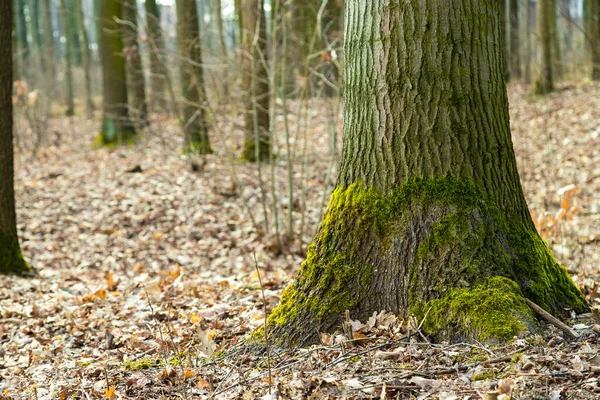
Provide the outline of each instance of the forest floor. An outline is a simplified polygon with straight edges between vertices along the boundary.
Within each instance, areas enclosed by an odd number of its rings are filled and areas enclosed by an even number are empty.
[[[266,355],[240,353],[238,345],[264,320],[264,303],[271,310],[296,272],[331,187],[324,187],[329,165],[328,104],[316,104],[305,120],[311,123],[306,142],[299,137],[293,176],[295,191],[292,216],[296,233],[304,226],[303,241],[281,235],[282,251],[278,251],[276,236],[260,236],[265,214],[256,166],[234,161],[231,143],[241,143],[240,117],[225,118],[214,123],[213,146],[217,153],[208,156],[198,172],[191,171],[184,156],[178,156],[181,144],[179,128],[169,120],[157,120],[137,145],[113,149],[91,148],[99,123],[78,118],[54,118],[46,144],[35,156],[23,149],[16,159],[19,226],[23,252],[40,275],[33,278],[0,277],[0,398],[57,399],[76,398],[151,399],[156,398],[377,399],[480,399],[497,384],[499,394],[516,399],[596,399],[600,397],[600,346],[591,317],[570,322],[581,338],[573,342],[551,324],[542,335],[529,335],[502,346],[429,344],[409,323],[384,312],[366,321],[353,321],[356,340],[349,342],[341,335],[323,335],[322,345],[289,352],[272,351],[269,364]],[[545,99],[531,99],[523,86],[510,86],[511,122],[523,187],[540,231],[592,304],[600,304],[600,86],[590,84],[565,87]],[[261,176],[266,185],[268,227],[276,220],[284,232],[288,216],[287,161],[283,150],[273,169],[264,165]],[[270,193],[276,193],[278,213],[273,214]],[[301,118],[289,117],[292,133]],[[256,267],[261,271],[264,300]]]

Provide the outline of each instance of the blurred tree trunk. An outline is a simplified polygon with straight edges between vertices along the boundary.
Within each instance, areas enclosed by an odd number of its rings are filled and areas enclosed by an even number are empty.
[[[30,6],[31,20],[32,36],[34,44],[36,55],[36,63],[43,72],[46,69],[45,62],[43,55],[43,41],[41,29],[40,24],[41,15],[40,10],[40,0],[30,0]]]
[[[25,0],[15,0],[15,12],[16,24],[15,26],[17,43],[18,47],[17,49],[19,70],[15,71],[15,79],[29,80],[30,56],[30,49],[28,39],[27,25],[24,7]],[[3,1],[9,2],[13,0],[0,0]]]
[[[562,65],[562,61],[560,41],[557,12],[557,5],[556,0],[550,0],[550,17],[550,31],[552,51],[552,55],[553,73],[555,80],[559,80],[562,76],[563,70]]]
[[[565,21],[566,25],[565,46],[566,50],[570,52],[572,49],[573,25],[571,9],[571,0],[561,0],[560,7],[561,7],[560,11],[561,17],[563,17]]]
[[[538,18],[538,34],[541,53],[542,64],[540,69],[538,78],[535,83],[534,88],[534,93],[540,95],[546,94],[554,90],[553,81],[552,49],[551,40],[551,26],[550,24],[551,14],[555,14],[551,8],[552,0],[538,0],[537,4]]]
[[[65,42],[65,54],[64,58],[65,62],[65,81],[67,110],[66,110],[65,115],[69,116],[73,116],[75,112],[74,97],[74,89],[73,70],[74,48],[71,19],[69,15],[72,11],[67,0],[61,0],[61,19],[63,23]]]
[[[149,42],[150,75],[150,83],[151,91],[150,102],[151,108],[154,112],[161,111],[167,111],[167,106],[165,88],[165,84],[167,71],[165,64],[162,59],[162,52],[164,49],[164,43],[160,21],[160,14],[155,0],[146,0],[145,5],[147,24],[147,30]]]
[[[520,0],[510,0],[510,75],[515,79],[521,79],[520,47],[520,41],[519,6]]]
[[[91,56],[90,52],[87,32],[85,28],[85,21],[82,4],[82,0],[75,0],[75,7],[77,16],[78,38],[80,42],[80,47],[82,51],[81,55],[82,57],[82,66],[84,74],[85,98],[85,114],[87,118],[93,118],[94,105],[92,99],[90,68],[90,64]]]
[[[0,1],[0,274],[16,274],[20,275],[29,272],[29,268],[23,258],[20,248],[18,237],[16,218],[14,184],[13,122],[12,107],[13,77],[12,65],[13,5],[12,1]]]
[[[590,44],[591,32],[591,2],[596,0],[583,0],[582,9],[582,18],[581,20],[583,33],[585,37],[585,44],[586,50],[591,50]]]
[[[179,51],[181,83],[183,105],[184,143],[184,152],[188,153],[205,154],[212,152],[209,140],[205,109],[207,102],[203,76],[202,59],[197,5],[195,0],[177,0],[177,38]]]
[[[525,0],[524,20],[525,26],[525,49],[524,72],[524,79],[526,84],[531,84],[531,57],[532,53],[531,44],[531,5],[530,0]]]
[[[229,63],[223,27],[222,8],[222,4],[221,0],[213,0],[215,1],[210,3],[213,7],[212,11],[215,18],[218,38],[219,52],[221,59],[221,63],[225,65],[221,71],[222,76],[220,77],[221,85],[221,103],[226,104],[229,100],[229,76],[228,72],[229,68]]]
[[[56,70],[53,34],[54,34],[52,22],[51,9],[51,0],[43,0],[43,12],[44,14],[43,19],[44,41],[45,58],[47,67],[46,72],[47,73],[46,78],[48,82],[48,86],[51,87],[56,77]]]
[[[326,96],[340,95],[341,91],[340,73],[339,69],[341,58],[341,52],[343,41],[343,0],[328,0],[327,7],[323,16],[322,27],[324,47],[321,59],[323,66],[322,70],[324,77],[329,82],[324,82],[324,89],[323,94]],[[334,87],[338,87],[337,91]]]
[[[143,127],[148,125],[148,114],[147,107],[145,78],[143,64],[139,48],[138,29],[138,23],[137,0],[124,0],[123,19],[129,22],[122,26],[124,33],[124,52],[127,64],[127,72],[130,113],[136,123]]]
[[[600,0],[591,0],[590,8],[591,28],[590,32],[591,38],[592,72],[592,78],[595,82],[600,80]]]
[[[245,113],[245,139],[242,159],[253,162],[269,160],[271,141],[269,121],[269,104],[270,100],[266,45],[267,45],[266,30],[266,21],[263,0],[241,0],[241,45],[242,57],[244,109]]]
[[[123,28],[116,22],[115,18],[123,18],[123,4],[121,0],[103,0],[100,4],[99,27],[99,40],[103,82],[103,115],[101,131],[97,141],[98,145],[132,144],[136,137],[136,132],[128,112],[128,99],[125,58],[124,60]]]

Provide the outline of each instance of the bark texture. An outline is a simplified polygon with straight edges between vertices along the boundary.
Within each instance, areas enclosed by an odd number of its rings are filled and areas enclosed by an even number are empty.
[[[271,141],[269,126],[269,79],[267,69],[267,52],[266,23],[263,0],[242,0],[240,16],[243,76],[244,105],[245,117],[245,139],[242,159],[249,161],[265,161],[269,160]]]
[[[82,0],[75,0],[75,10],[77,14],[77,23],[78,37],[81,49],[82,67],[84,74],[84,90],[85,102],[84,106],[85,114],[88,118],[93,118],[94,106],[92,99],[90,68],[90,64],[91,56],[90,52],[87,32],[85,28],[85,19],[82,4]]]
[[[519,8],[520,0],[510,0],[510,73],[512,78],[517,79],[521,78],[520,40],[520,33]]]
[[[63,24],[65,39],[65,53],[64,57],[65,63],[65,74],[66,104],[67,108],[64,115],[71,116],[75,115],[74,93],[73,66],[74,54],[75,50],[73,40],[72,27],[70,15],[71,10],[67,0],[61,0],[61,19]]]
[[[551,0],[538,0],[538,31],[539,43],[541,51],[541,59],[542,63],[539,74],[534,86],[534,94],[543,95],[554,91],[553,78],[552,49],[551,43],[550,24]]]
[[[127,66],[127,72],[130,114],[137,126],[143,127],[148,125],[148,112],[147,107],[145,78],[138,37],[138,23],[137,0],[124,0],[123,19],[130,22],[123,27],[124,31],[124,42],[125,46],[124,50]]]
[[[454,341],[473,340],[495,341],[509,339],[522,330],[539,328],[524,298],[528,298],[554,314],[561,315],[565,307],[580,311],[587,309],[583,297],[535,230],[520,184],[510,132],[498,3],[472,0],[434,0],[425,5],[419,1],[358,0],[346,3],[344,144],[337,186],[297,279],[284,291],[281,302],[269,318],[270,336],[283,345],[305,345],[319,341],[318,333],[339,328],[344,310],[349,310],[351,318],[364,320],[382,309],[406,316],[413,313],[420,320],[430,311],[423,327],[434,339]]]
[[[150,69],[151,76],[150,80],[151,96],[151,107],[153,111],[162,111],[166,110],[165,82],[167,73],[164,62],[162,60],[162,52],[164,48],[164,42],[160,22],[160,14],[155,0],[146,0],[145,5],[147,24],[147,32],[149,41]]]
[[[22,256],[19,244],[16,223],[14,184],[13,132],[12,101],[13,76],[12,63],[13,1],[1,1],[0,6],[0,274],[24,274],[30,270]]]
[[[103,145],[128,144],[135,140],[136,134],[134,126],[129,116],[128,107],[128,99],[125,58],[124,57],[123,28],[116,22],[115,17],[121,19],[123,15],[123,4],[121,0],[105,0],[100,4],[99,29],[100,52],[102,68],[104,101],[103,106],[103,118],[101,131],[96,144]]]
[[[500,5],[499,13],[500,17],[500,24],[501,32],[500,39],[503,44],[503,61],[505,72],[505,78],[507,82],[510,77],[510,71],[508,63],[509,58],[510,58],[508,49],[509,49],[508,43],[509,43],[507,32],[507,0],[498,0]]]
[[[196,0],[177,0],[177,36],[180,60],[180,69],[182,90],[183,114],[183,122],[185,130],[184,145],[184,152],[207,154],[212,152],[209,140],[205,114],[206,98],[203,75],[198,15]]]

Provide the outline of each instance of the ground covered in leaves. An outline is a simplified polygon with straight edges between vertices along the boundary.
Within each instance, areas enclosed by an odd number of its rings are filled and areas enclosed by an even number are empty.
[[[293,163],[294,199],[287,192],[287,160],[282,139],[276,163],[262,168],[260,177],[255,167],[235,160],[241,142],[240,117],[213,119],[215,154],[193,162],[197,171],[191,171],[187,157],[179,156],[181,131],[167,119],[156,119],[139,144],[110,150],[90,148],[99,123],[78,118],[53,120],[47,142],[34,157],[25,147],[18,153],[16,182],[23,253],[40,275],[29,279],[0,276],[0,397],[37,399],[96,398],[151,399],[155,398],[276,399],[399,398],[479,399],[491,391],[503,398],[536,399],[595,399],[600,397],[600,348],[592,315],[569,322],[580,336],[574,342],[550,324],[543,334],[518,338],[506,346],[430,344],[418,331],[420,321],[404,321],[383,312],[366,321],[352,321],[353,336],[323,335],[322,345],[294,351],[247,352],[239,345],[250,332],[263,323],[265,304],[270,311],[278,302],[281,292],[297,271],[329,191],[334,173],[327,179],[330,156],[327,126],[331,121],[327,103],[314,105],[304,118],[289,117],[292,132],[299,121],[310,121],[310,129],[291,140],[298,152]],[[538,228],[592,303],[597,305],[600,263],[600,85],[567,86],[545,99],[530,99],[526,87],[510,87],[511,121],[522,183]],[[285,234],[289,205],[293,207],[294,237]],[[281,228],[279,237],[263,232],[276,224]],[[278,129],[283,132],[283,120],[278,118]]]

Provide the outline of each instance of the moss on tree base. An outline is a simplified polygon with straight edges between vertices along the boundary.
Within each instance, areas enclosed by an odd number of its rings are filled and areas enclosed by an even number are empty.
[[[115,147],[121,145],[125,145],[127,146],[135,144],[139,138],[133,125],[128,123],[122,123],[114,118],[105,117],[103,121],[101,129],[94,141],[94,145],[97,147]]]
[[[0,235],[0,273],[5,274],[24,275],[31,272],[29,267],[23,258],[17,238],[4,236]]]
[[[199,155],[212,154],[213,151],[207,138],[206,140],[195,140],[185,144],[183,150],[182,149],[183,154],[195,154]]]
[[[258,144],[258,152],[257,149],[257,144],[255,139],[244,142],[244,144],[242,153],[240,157],[240,161],[252,162],[256,162],[257,160],[260,162],[270,162],[270,149],[269,142],[265,140],[260,140]]]
[[[449,179],[415,179],[385,196],[359,182],[344,188],[339,186],[333,193],[326,213],[297,279],[284,291],[280,304],[272,313],[267,322],[273,335],[281,345],[303,345],[318,342],[318,333],[339,328],[343,311],[349,309],[352,318],[365,320],[375,311],[387,310],[405,316],[413,314],[422,320],[429,309],[424,326],[426,333],[437,340],[461,341],[466,340],[495,341],[505,340],[526,329],[536,330],[536,323],[524,300],[528,298],[550,312],[560,317],[565,308],[583,312],[588,306],[563,267],[558,264],[530,221],[518,210],[506,217],[480,189],[469,182]]]

